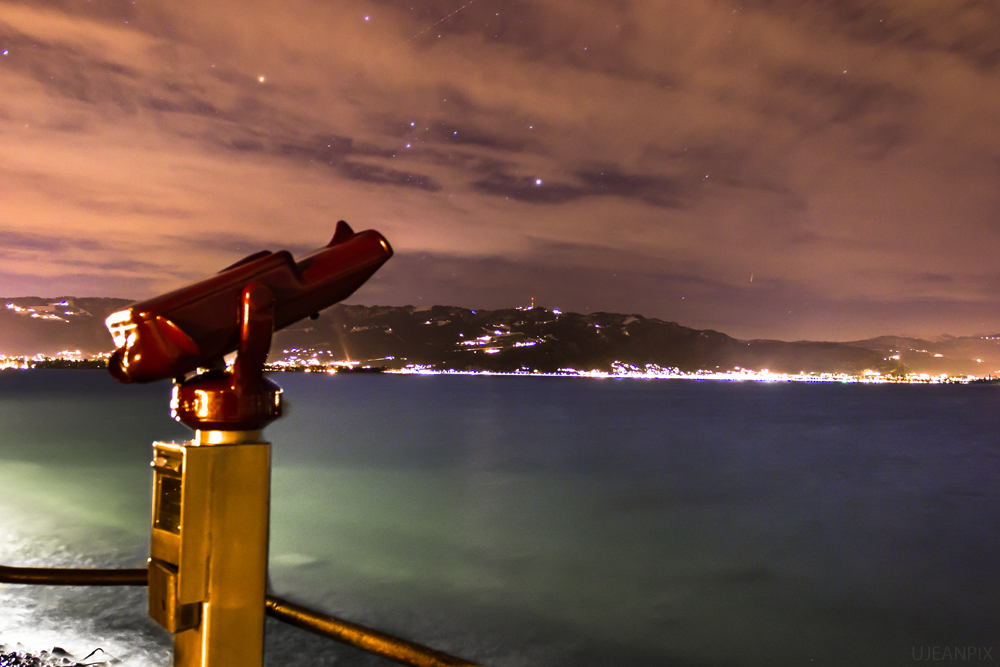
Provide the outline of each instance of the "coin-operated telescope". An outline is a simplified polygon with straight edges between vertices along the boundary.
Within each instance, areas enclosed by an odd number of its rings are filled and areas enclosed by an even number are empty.
[[[155,442],[152,529],[149,568],[149,615],[175,635],[175,667],[258,667],[262,664],[270,493],[270,444],[260,440],[260,429],[281,415],[281,389],[261,375],[273,333],[350,296],[393,255],[385,237],[373,230],[356,233],[341,220],[330,243],[296,262],[290,253],[262,251],[244,258],[209,279],[133,305],[106,318],[117,348],[107,363],[111,374],[121,382],[150,382],[173,377],[172,416],[196,431],[194,440],[182,443]],[[230,370],[225,367],[224,357],[235,350],[237,354]]]

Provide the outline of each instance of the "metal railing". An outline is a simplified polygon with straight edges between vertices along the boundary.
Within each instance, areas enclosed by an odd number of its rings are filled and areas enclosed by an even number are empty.
[[[268,594],[265,603],[266,614],[280,621],[402,664],[417,667],[484,667],[475,663],[357,624],[322,613]],[[148,586],[148,569],[93,569],[12,567],[0,565],[0,583],[19,584],[86,586]]]

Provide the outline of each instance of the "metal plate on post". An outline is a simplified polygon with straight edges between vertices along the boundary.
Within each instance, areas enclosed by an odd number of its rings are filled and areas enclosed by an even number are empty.
[[[177,570],[173,565],[151,558],[149,566],[149,612],[151,617],[162,626],[173,633],[198,627],[200,620],[201,605],[196,603],[183,605],[177,603]]]

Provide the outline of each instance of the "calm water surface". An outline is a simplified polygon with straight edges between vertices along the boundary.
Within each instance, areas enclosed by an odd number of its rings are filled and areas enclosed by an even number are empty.
[[[497,667],[590,666],[911,665],[932,646],[990,646],[993,660],[1000,661],[1000,386],[863,386],[537,378],[288,375],[278,375],[290,406],[286,417],[265,430],[274,447],[270,584],[279,595]],[[100,371],[0,372],[0,559],[2,563],[142,567],[148,552],[151,441],[189,437],[167,414],[169,385],[120,386]],[[0,641],[39,649],[63,646],[79,658],[99,646],[131,665],[170,665],[170,638],[145,616],[145,590],[0,587]],[[389,664],[269,620],[267,665],[368,665]]]

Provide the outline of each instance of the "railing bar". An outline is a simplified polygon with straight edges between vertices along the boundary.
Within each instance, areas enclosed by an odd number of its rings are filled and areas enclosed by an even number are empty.
[[[292,603],[269,594],[266,601],[266,614],[289,624],[381,656],[399,663],[416,667],[482,667],[482,666],[421,645],[411,642]]]
[[[0,583],[85,586],[148,586],[148,572],[147,568],[137,569],[88,569],[12,567],[0,565]]]

